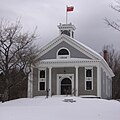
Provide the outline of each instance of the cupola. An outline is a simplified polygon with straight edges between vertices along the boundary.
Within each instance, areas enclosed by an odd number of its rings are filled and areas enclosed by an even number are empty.
[[[62,34],[68,35],[70,37],[74,38],[74,33],[75,29],[76,29],[74,25],[71,24],[73,23],[67,24],[61,24],[61,22],[58,26],[60,32],[60,36]]]

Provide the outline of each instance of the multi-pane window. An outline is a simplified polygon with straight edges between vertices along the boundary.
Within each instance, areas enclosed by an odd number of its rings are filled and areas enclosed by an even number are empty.
[[[45,90],[46,88],[46,70],[44,69],[40,69],[38,75],[39,73],[38,80],[38,91]]]
[[[93,68],[92,67],[88,68],[86,66],[85,71],[85,90],[93,90]]]
[[[58,55],[69,55],[69,54],[68,50],[64,49],[61,49],[58,53]]]
[[[45,70],[40,70],[40,78],[45,78]]]
[[[86,81],[86,90],[92,90],[92,81]]]
[[[86,77],[92,77],[92,70],[90,69],[86,69]]]
[[[40,86],[40,90],[45,90],[45,82],[39,82],[40,85],[38,86]]]

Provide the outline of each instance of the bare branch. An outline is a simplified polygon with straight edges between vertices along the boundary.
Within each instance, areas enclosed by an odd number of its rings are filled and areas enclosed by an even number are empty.
[[[112,27],[113,28],[118,31],[120,31],[120,25],[113,21],[111,21],[106,18],[104,19],[107,25]]]
[[[31,70],[31,64],[35,62],[36,56],[36,52],[34,48],[33,50],[33,39],[34,41],[36,37],[35,35],[35,31],[33,34],[23,33],[21,32],[22,28],[20,25],[20,22],[14,25],[15,24],[3,24],[4,22],[2,21],[0,25],[0,71],[4,72],[3,73],[6,86],[6,90],[7,92],[11,85],[12,86],[17,84],[15,83],[19,81],[15,81],[13,80],[16,80],[16,76],[20,76],[21,73],[24,73],[24,75],[23,79],[27,78],[28,75]],[[20,81],[22,80],[18,80]]]
[[[114,1],[117,3],[115,5],[111,4],[110,7],[114,10],[118,12],[120,12],[120,1],[118,0]]]

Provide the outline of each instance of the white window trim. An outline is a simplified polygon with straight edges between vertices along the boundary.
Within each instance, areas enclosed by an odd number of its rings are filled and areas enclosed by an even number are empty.
[[[85,89],[86,91],[90,91],[93,90],[93,67],[85,67]],[[92,83],[92,89],[91,90],[87,90],[86,85],[86,83],[87,81],[91,81]],[[86,77],[86,70],[87,70],[90,69],[92,70],[92,77]],[[90,78],[90,80],[87,80],[87,78]]]
[[[67,47],[63,47],[59,49],[56,54],[56,58],[59,59],[66,59],[70,58],[70,53],[69,49],[65,48]],[[58,55],[58,52],[62,49],[66,49],[69,53],[69,55]]]
[[[38,91],[45,91],[46,89],[46,68],[39,68],[38,71]],[[45,90],[40,90],[40,82],[45,82]],[[45,78],[40,78],[40,72],[41,70],[45,70]]]

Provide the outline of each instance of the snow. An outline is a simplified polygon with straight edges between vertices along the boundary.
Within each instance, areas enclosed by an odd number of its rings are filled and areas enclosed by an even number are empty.
[[[20,99],[9,101],[4,103],[0,103],[0,120],[120,120],[120,102],[113,100],[106,100],[94,98],[85,98],[69,96],[57,96],[49,97],[47,100],[44,95],[43,97],[27,98]],[[70,101],[73,100],[73,102]]]

